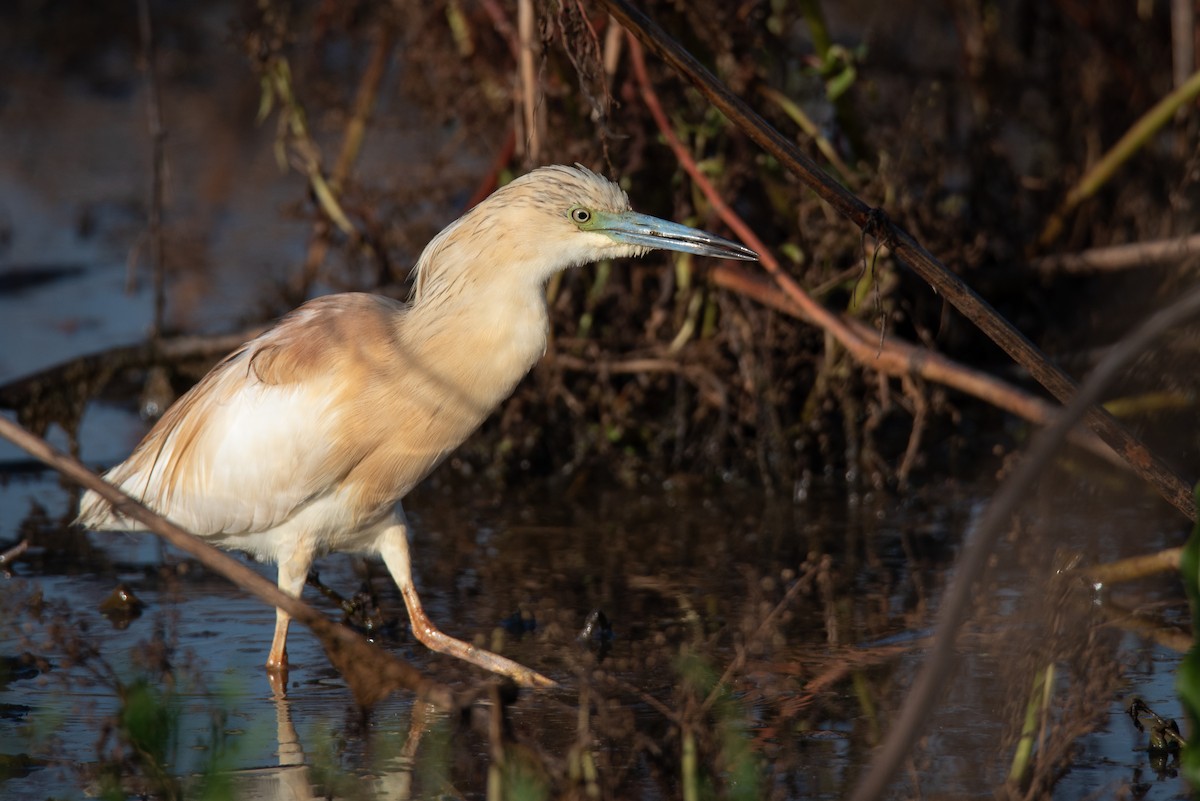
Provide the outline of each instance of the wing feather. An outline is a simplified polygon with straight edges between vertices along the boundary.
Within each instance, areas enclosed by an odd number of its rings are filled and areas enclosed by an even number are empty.
[[[356,464],[366,457],[372,443],[350,442],[339,435],[341,398],[355,391],[356,363],[364,358],[361,342],[401,307],[393,301],[367,295],[337,295],[309,302],[284,318],[279,325],[232,353],[173,405],[127,460],[110,471],[105,478],[177,523],[200,535],[213,537],[261,532],[280,525],[309,501],[333,491]],[[90,492],[82,501],[80,523],[88,528],[135,529],[131,522],[116,518],[108,504]]]

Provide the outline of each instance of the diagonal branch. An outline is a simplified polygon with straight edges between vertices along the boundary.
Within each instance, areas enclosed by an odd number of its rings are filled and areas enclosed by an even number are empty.
[[[357,633],[328,619],[308,604],[286,593],[242,563],[172,523],[102,479],[77,460],[55,449],[4,416],[0,416],[0,435],[78,484],[99,494],[117,508],[123,516],[136,520],[177,548],[191,555],[207,568],[221,575],[267,604],[281,608],[298,621],[310,628],[320,641],[331,661],[346,680],[357,702],[366,709],[373,706],[397,689],[407,689],[446,712],[456,712],[460,706],[449,688],[422,675],[418,670],[372,644]]]
[[[1200,290],[1194,290],[1160,311],[1111,348],[1088,377],[1075,398],[1063,409],[1052,425],[1037,434],[1027,452],[991,500],[957,560],[953,576],[941,604],[932,647],[892,727],[866,775],[862,777],[850,798],[854,801],[867,801],[881,797],[895,772],[919,738],[929,714],[945,690],[945,683],[953,664],[956,636],[970,609],[972,596],[994,547],[1067,434],[1116,377],[1133,360],[1146,351],[1162,333],[1200,314]]]
[[[887,244],[893,252],[1025,369],[1061,403],[1067,404],[1078,390],[1074,381],[1043,355],[1037,347],[899,226],[891,222],[881,210],[871,207],[832,178],[721,83],[688,52],[639,11],[624,0],[598,0],[615,19],[703,93],[729,120],[782,164],[835,209],[867,233]],[[1107,412],[1095,405],[1083,417],[1085,424],[1105,441],[1169,502],[1190,518],[1196,519],[1196,506],[1188,485]]]
[[[774,280],[777,289],[743,268],[724,264],[716,266],[710,274],[715,283],[825,330],[864,367],[897,377],[915,375],[960,390],[1040,425],[1051,423],[1054,409],[1046,402],[979,371],[971,369],[939,354],[892,337],[880,342],[872,329],[858,321],[844,318],[818,303],[784,271],[771,252],[739,215],[731,209],[701,170],[670,124],[647,77],[641,45],[630,35],[630,51],[633,69],[644,101],[679,162],[719,216],[742,241],[759,253],[761,265]],[[1073,437],[1074,441],[1104,459],[1127,466],[1105,443],[1093,434],[1080,431]]]
[[[1058,409],[1053,404],[978,370],[959,363],[939,353],[911,344],[896,336],[890,336],[880,345],[874,330],[861,321],[850,319],[844,321],[850,333],[850,339],[837,339],[863,366],[896,377],[914,375],[975,397],[1035,424],[1044,426],[1051,423]],[[709,274],[715,284],[811,324],[816,324],[792,299],[767,281],[743,268],[719,264]],[[1111,463],[1124,467],[1129,466],[1092,432],[1080,428],[1071,432],[1070,441]]]

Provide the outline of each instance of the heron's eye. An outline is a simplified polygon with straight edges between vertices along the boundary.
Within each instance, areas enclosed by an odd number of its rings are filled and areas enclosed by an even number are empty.
[[[592,214],[588,209],[580,207],[575,207],[570,210],[569,215],[572,220],[578,224],[584,224],[590,221]]]

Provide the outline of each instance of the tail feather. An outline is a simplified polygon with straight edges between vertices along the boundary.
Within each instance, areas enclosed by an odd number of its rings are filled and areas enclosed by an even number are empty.
[[[83,495],[80,502],[80,511],[75,521],[76,525],[91,530],[122,530],[126,531],[141,530],[145,528],[141,523],[118,514],[111,503],[92,490],[88,490]],[[106,480],[111,480],[112,473],[104,475]]]

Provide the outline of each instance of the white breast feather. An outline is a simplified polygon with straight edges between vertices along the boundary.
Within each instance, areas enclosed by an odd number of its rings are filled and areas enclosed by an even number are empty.
[[[215,537],[265,531],[282,523],[303,504],[328,491],[346,467],[330,450],[337,417],[322,386],[300,385],[269,386],[257,381],[240,360],[224,366],[221,375],[189,411],[189,419],[199,415],[204,421],[190,443],[182,444],[179,428],[171,432],[156,453],[137,454],[107,473],[106,478],[181,526],[202,536]],[[127,520],[97,519],[96,508],[104,503],[94,496],[84,498],[81,520],[93,528],[133,528]]]

